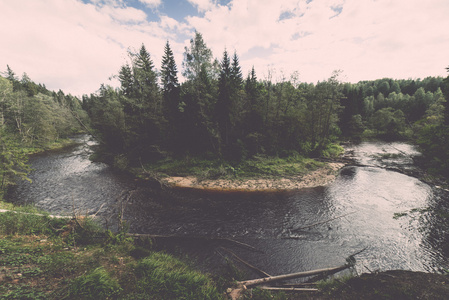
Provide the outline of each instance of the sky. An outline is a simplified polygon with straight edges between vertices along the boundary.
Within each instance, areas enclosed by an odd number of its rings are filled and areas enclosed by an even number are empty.
[[[334,70],[343,70],[343,81],[352,82],[377,79],[386,77],[395,79],[424,78],[428,76],[448,76],[445,68],[449,66],[449,0],[187,0],[183,1],[167,0],[0,0],[0,72],[5,72],[8,64],[19,78],[25,72],[34,82],[45,84],[48,89],[78,96],[94,93],[104,84],[119,86],[115,78],[121,66],[129,62],[128,51],[137,51],[143,43],[150,53],[156,68],[160,69],[165,44],[168,40],[175,55],[181,81],[183,54],[197,30],[202,36],[215,57],[221,60],[225,48],[231,55],[236,51],[245,77],[254,65],[258,79],[270,79],[274,82],[290,78],[291,74],[298,74],[301,82],[316,82],[329,78]]]

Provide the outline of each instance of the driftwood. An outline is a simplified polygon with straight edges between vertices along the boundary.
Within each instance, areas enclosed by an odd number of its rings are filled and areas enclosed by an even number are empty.
[[[169,235],[163,235],[143,234],[131,233],[127,233],[126,235],[131,237],[138,238],[171,238],[190,239],[194,239],[210,241],[227,242],[235,245],[252,251],[259,252],[263,253],[264,252],[252,246],[245,243],[241,242],[228,238],[217,238],[213,237],[197,236],[191,236]]]
[[[310,292],[314,292],[319,291],[318,289],[314,288],[306,288],[288,287],[275,287],[263,286],[258,287],[261,289],[272,291],[297,291]]]
[[[306,226],[295,228],[290,231],[294,231],[292,232],[308,229],[312,227],[324,224],[340,218],[342,218],[349,215],[356,213],[357,212],[351,212],[346,214],[338,216],[328,220],[316,223]]]
[[[229,253],[232,257],[246,266],[257,273],[264,277],[271,277],[271,275],[256,267],[247,262],[238,256],[232,251],[229,249],[223,247],[219,247],[223,250]]]
[[[246,287],[260,285],[267,283],[298,278],[311,276],[323,273],[336,272],[347,269],[351,266],[347,264],[340,266],[331,268],[327,268],[309,271],[300,272],[281,275],[268,277],[266,278],[262,278],[250,280],[237,282],[237,285],[245,286]]]
[[[0,213],[4,213],[9,212],[19,214],[32,215],[46,217],[60,219],[71,219],[74,217],[72,216],[67,216],[49,215],[37,213],[29,213],[17,211],[8,210],[4,209],[0,209]]]
[[[244,281],[240,281],[236,283],[236,287],[230,291],[229,296],[234,300],[238,299],[243,291],[247,289],[248,287],[264,285],[268,283],[298,278],[311,276],[323,273],[336,272],[344,270],[350,268],[352,264],[346,264],[338,267],[321,269],[309,271],[287,274],[256,279]],[[288,290],[292,291],[296,288],[292,287],[286,288],[278,287],[277,290]],[[316,289],[310,289],[310,291],[316,291]],[[276,290],[276,288],[271,288],[272,290]],[[306,291],[304,288],[302,291]]]
[[[341,266],[302,272],[293,273],[250,280],[237,282],[235,288],[230,290],[229,295],[233,300],[238,299],[243,291],[247,289],[247,287],[258,286],[263,289],[268,289],[274,291],[317,291],[317,288],[301,287],[302,286],[309,286],[315,284],[309,282],[300,284],[284,285],[276,287],[272,287],[266,286],[267,283],[271,283],[280,281],[312,276],[315,275],[322,275],[314,277],[315,278],[320,277],[321,279],[339,272],[354,266],[356,261],[355,256],[365,251],[367,248],[366,246],[363,250],[358,251],[351,255],[346,259],[347,263]]]

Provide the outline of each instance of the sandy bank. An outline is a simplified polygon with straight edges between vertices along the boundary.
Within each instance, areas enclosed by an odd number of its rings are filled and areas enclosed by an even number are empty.
[[[169,177],[164,179],[166,183],[174,187],[199,189],[210,190],[228,190],[243,191],[274,191],[293,190],[320,186],[324,186],[335,180],[339,170],[345,165],[341,163],[328,163],[327,165],[314,171],[312,171],[304,175],[287,178],[259,179],[230,179],[204,180],[200,181],[195,177],[191,176],[185,177]]]

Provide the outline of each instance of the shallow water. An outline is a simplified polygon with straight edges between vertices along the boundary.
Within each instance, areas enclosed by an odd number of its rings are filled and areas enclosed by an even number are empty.
[[[89,162],[88,157],[91,151],[85,145],[33,157],[31,161],[34,170],[30,176],[32,183],[21,182],[11,194],[11,198],[20,203],[32,203],[55,214],[72,213],[97,214],[107,226],[114,223],[122,207],[132,232],[183,236],[199,236],[229,238],[250,244],[264,252],[259,253],[231,245],[195,239],[167,241],[204,261],[216,262],[222,260],[223,246],[230,248],[241,257],[256,266],[273,275],[339,265],[343,264],[348,256],[365,248],[357,257],[356,271],[360,273],[379,270],[400,269],[419,271],[437,271],[448,268],[449,249],[444,229],[439,226],[441,216],[431,211],[421,214],[411,214],[395,219],[395,213],[407,212],[416,208],[432,207],[447,210],[448,195],[444,191],[431,187],[415,178],[397,172],[389,171],[386,167],[414,168],[412,156],[420,154],[413,146],[403,143],[370,142],[348,147],[358,164],[366,167],[354,166],[345,167],[335,181],[328,186],[281,193],[225,193],[181,190],[175,191],[160,191],[143,186],[130,178],[114,171],[105,164]]]

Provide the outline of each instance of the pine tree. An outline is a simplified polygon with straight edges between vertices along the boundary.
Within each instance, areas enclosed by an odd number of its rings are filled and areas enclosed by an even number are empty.
[[[177,147],[180,122],[180,113],[179,109],[180,99],[180,88],[177,75],[177,68],[172,50],[171,50],[168,40],[164,50],[164,55],[162,59],[161,74],[163,101],[163,112],[165,117],[168,122],[168,129],[167,137],[170,147],[176,149]]]
[[[133,80],[133,76],[131,68],[127,63],[126,65],[122,66],[119,72],[118,78],[121,84],[121,90],[124,95],[130,98],[133,94],[134,84]]]
[[[20,88],[20,83],[17,78],[15,73],[14,72],[10,67],[11,66],[7,65],[6,77],[13,85],[13,91],[18,91]]]
[[[234,54],[231,68],[231,72],[232,88],[237,91],[241,89],[243,82],[243,76],[241,70],[241,68],[239,64],[239,60],[236,52],[234,52]]]
[[[164,51],[164,55],[162,59],[161,74],[161,78],[163,87],[162,88],[164,95],[169,95],[179,88],[179,84],[177,74],[177,67],[175,62],[173,53],[171,49],[168,41],[167,40]]]
[[[229,143],[229,136],[231,129],[231,122],[232,100],[232,84],[233,82],[232,71],[228,54],[226,49],[223,54],[223,59],[221,63],[221,69],[219,77],[218,97],[215,109],[215,113],[218,126],[222,142],[226,147]]]

